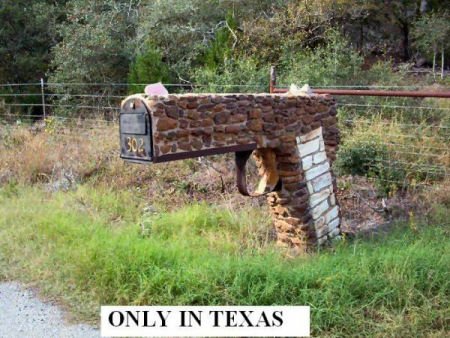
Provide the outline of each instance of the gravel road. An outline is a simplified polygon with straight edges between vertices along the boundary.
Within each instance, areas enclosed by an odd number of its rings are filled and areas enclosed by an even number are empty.
[[[20,284],[12,282],[0,282],[0,338],[15,338],[30,337],[34,338],[49,337],[67,338],[90,337],[100,337],[100,331],[88,325],[81,324],[75,325],[67,324],[63,318],[63,313],[57,306],[43,302],[36,297],[32,291],[23,288]]]

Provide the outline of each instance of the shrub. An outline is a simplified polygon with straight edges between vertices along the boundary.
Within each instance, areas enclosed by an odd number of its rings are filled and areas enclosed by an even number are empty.
[[[27,128],[23,128],[19,126],[5,126],[0,133],[0,141],[1,145],[7,149],[13,149],[19,147],[23,147],[25,143],[29,142],[33,136]]]
[[[212,69],[207,67],[201,68],[195,71],[193,77],[196,83],[202,84],[203,85],[196,90],[202,92],[250,92],[267,91],[268,83],[268,74],[269,66],[265,67],[258,67],[256,61],[250,58],[242,58],[240,59],[226,59],[223,65]]]
[[[78,126],[76,132],[70,132],[69,126],[61,127],[56,119],[48,119],[49,123],[44,131],[35,131],[26,125],[8,129],[4,129],[6,133],[0,133],[0,182],[5,181],[16,180],[21,183],[48,182],[58,178],[63,173],[73,173],[76,178],[90,177],[104,166],[109,159],[111,152],[117,148],[115,137],[118,131],[114,128],[90,128]]]
[[[303,51],[292,54],[289,50],[285,50],[281,60],[281,64],[284,74],[280,74],[280,83],[287,85],[292,83],[299,84],[308,84],[312,86],[318,86],[344,84],[353,83],[355,78],[364,78],[360,76],[363,59],[350,45],[347,39],[337,31],[333,30],[329,30],[325,37],[326,41],[325,44],[314,49],[309,48]]]
[[[130,93],[142,93],[145,86],[136,84],[148,83],[147,84],[158,82],[170,82],[169,69],[168,65],[162,60],[162,54],[160,50],[152,44],[148,43],[144,51],[136,56],[135,61],[130,65],[130,69],[128,77],[128,82],[130,83],[129,90]]]
[[[231,34],[231,30],[235,31],[237,24],[235,18],[231,15],[227,15],[226,20],[226,25],[229,27],[223,27],[217,30],[214,38],[210,43],[210,47],[206,50],[204,58],[205,63],[205,67],[211,70],[215,70],[218,67],[223,65],[224,61],[231,56],[232,52],[232,42],[233,38]]]
[[[362,176],[369,175],[372,173],[376,174],[378,171],[378,166],[379,160],[387,157],[388,151],[386,147],[377,140],[372,139],[363,141],[356,139],[352,139],[340,146],[339,155],[335,163],[336,168],[340,174],[360,175]]]
[[[374,179],[382,194],[386,194],[399,189],[413,188],[418,184],[428,184],[444,179],[450,163],[448,150],[442,146],[444,141],[436,130],[425,123],[415,125],[386,120],[379,115],[369,119],[359,118],[352,121],[351,128],[344,122],[341,128],[344,137],[340,147],[336,161],[334,165],[338,174],[345,175],[361,175]]]
[[[339,175],[356,175],[365,176],[370,178],[374,178],[381,194],[388,194],[391,190],[395,190],[397,186],[400,186],[402,181],[405,176],[405,168],[401,165],[389,166],[390,152],[387,146],[383,144],[382,139],[376,136],[361,137],[349,138],[340,146],[337,159],[334,165]]]
[[[380,60],[376,62],[367,70],[363,72],[363,78],[366,83],[371,85],[386,86],[393,86],[403,84],[405,81],[407,72],[410,66],[409,64],[405,64],[399,67],[398,71],[394,71],[394,65],[393,61],[388,59],[389,60],[382,61]],[[378,100],[381,98],[375,98]]]

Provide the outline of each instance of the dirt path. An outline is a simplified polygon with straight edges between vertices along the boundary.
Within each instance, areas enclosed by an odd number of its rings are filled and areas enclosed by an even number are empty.
[[[23,288],[20,284],[13,282],[0,282],[0,338],[33,337],[34,338],[47,337],[62,337],[66,338],[91,337],[100,337],[100,331],[85,324],[71,325],[66,323],[63,318],[63,313],[57,306],[43,302],[36,297],[32,291]]]

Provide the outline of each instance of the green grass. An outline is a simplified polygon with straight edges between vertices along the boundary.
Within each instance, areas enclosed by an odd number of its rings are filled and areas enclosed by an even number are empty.
[[[95,190],[84,186],[74,192],[49,194],[37,188],[8,187],[0,190],[0,279],[17,279],[37,285],[45,294],[62,300],[77,317],[87,320],[98,319],[99,304],[242,305],[287,304],[310,305],[312,312],[312,331],[314,336],[444,336],[449,325],[449,286],[450,246],[448,226],[400,225],[388,236],[342,241],[333,249],[294,259],[288,258],[270,243],[266,215],[258,210],[221,208],[203,204],[187,206],[176,212],[146,215],[142,210],[142,201],[131,193]]]

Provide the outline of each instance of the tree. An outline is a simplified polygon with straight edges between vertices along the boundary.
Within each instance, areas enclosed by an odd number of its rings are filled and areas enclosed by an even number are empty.
[[[235,32],[237,28],[236,22],[232,15],[228,15],[225,22],[224,26],[216,31],[214,39],[210,43],[205,53],[204,59],[205,61],[205,66],[211,70],[214,70],[224,64],[225,60],[230,57],[237,42],[237,37]]]
[[[32,1],[18,0],[1,0],[0,5],[0,83],[38,83],[40,78],[45,78],[48,71],[51,58],[50,53],[51,48],[58,42],[60,38],[56,25],[64,19],[63,7],[65,1],[48,1],[42,0]],[[37,116],[42,113],[42,107],[38,106],[40,102],[39,86],[1,86],[0,92],[11,94],[21,92],[27,96],[8,96],[3,99],[8,103],[19,103],[24,106],[10,108],[16,111]],[[25,107],[24,104],[31,104]]]
[[[161,82],[166,82],[170,81],[169,68],[162,60],[162,54],[160,50],[149,42],[145,51],[137,55],[134,61],[130,66],[130,72],[128,76],[129,88],[129,93],[134,93],[143,92],[144,86],[138,84]]]
[[[450,18],[447,12],[439,13],[433,12],[426,15],[417,20],[414,25],[413,34],[415,41],[415,45],[419,51],[429,56],[431,53],[433,60],[433,73],[435,76],[436,60],[437,54],[441,52],[441,78],[444,78],[445,51],[450,45],[448,37],[450,34]]]
[[[417,19],[428,11],[439,11],[446,10],[450,4],[450,0],[429,0],[425,1],[421,0],[384,0],[382,5],[381,12],[388,20],[383,21],[388,24],[383,26],[388,29],[385,33],[389,33],[389,21],[398,29],[401,37],[402,44],[401,44],[403,56],[403,60],[408,60],[410,56],[410,37],[413,24]]]
[[[145,20],[140,21],[136,43],[138,49],[145,45],[148,40],[153,41],[160,49],[172,72],[176,74],[178,81],[185,81],[190,79],[194,69],[204,66],[205,62],[209,62],[216,58],[211,53],[218,45],[214,46],[216,38],[222,39],[227,30],[232,36],[234,45],[242,22],[246,18],[262,17],[271,13],[273,7],[286,4],[289,0],[250,0],[246,1],[224,0],[193,0],[189,1],[169,0],[162,1],[149,1],[142,6],[142,16]],[[236,22],[236,29],[232,28],[231,22]],[[232,21],[226,19],[232,18]]]
[[[102,95],[107,98],[95,103],[99,105],[117,105],[117,101],[109,102],[108,95],[122,93],[125,91],[117,91],[117,87],[106,85],[88,85],[92,83],[126,83],[130,64],[133,58],[135,49],[134,44],[136,25],[138,18],[139,0],[72,0],[66,5],[67,21],[60,28],[63,40],[53,48],[52,66],[54,70],[50,77],[51,82],[68,83],[81,83],[86,84],[83,88],[86,93]],[[70,94],[80,94],[79,87],[66,86],[62,87],[58,86],[52,89],[62,94],[68,94],[59,98],[59,103],[69,104],[72,100]],[[92,99],[88,104],[92,105]]]
[[[239,92],[260,92],[267,91],[268,83],[268,73],[269,67],[261,68],[255,60],[251,58],[242,57],[240,58],[231,59],[226,58],[223,63],[214,68],[204,67],[198,68],[194,71],[193,78],[195,82],[202,85],[196,90],[200,92],[230,92],[234,93]]]
[[[312,86],[328,86],[348,84],[353,84],[355,78],[361,75],[361,68],[363,59],[356,50],[351,47],[349,41],[336,30],[331,29],[324,33],[324,42],[320,45],[313,48],[309,48],[293,53],[288,53],[284,54],[281,60],[281,68],[280,82],[284,85],[288,85],[292,83],[299,85],[308,84]]]
[[[40,77],[44,77],[49,68],[50,58],[50,50],[59,40],[59,35],[57,31],[57,24],[62,18],[61,6],[57,5],[52,1],[48,1],[40,0],[31,2],[24,0],[2,0],[0,3],[0,20],[1,24],[0,33],[0,82],[6,83],[38,82]]]
[[[93,0],[77,0],[68,2],[67,11],[67,22],[60,26],[63,39],[54,49],[52,64],[55,69],[52,75],[53,81],[98,82],[123,81],[127,76],[129,63],[133,57],[132,44],[135,32],[135,25],[137,18],[137,12],[135,6],[136,1],[114,0],[97,1]]]

